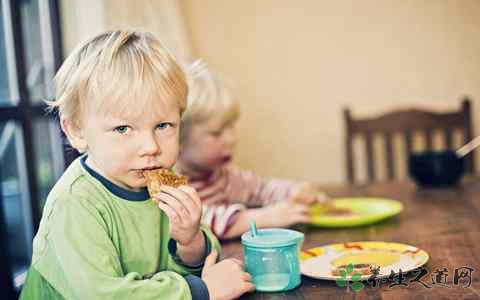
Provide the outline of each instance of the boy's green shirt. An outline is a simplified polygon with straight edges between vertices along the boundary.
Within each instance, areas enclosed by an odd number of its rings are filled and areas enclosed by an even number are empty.
[[[200,275],[201,267],[190,268],[182,264],[177,255],[171,256],[167,247],[170,239],[168,219],[152,200],[129,201],[116,196],[83,168],[79,159],[73,162],[51,191],[47,199],[38,233],[34,239],[32,263],[20,299],[116,299],[191,299],[191,293],[184,276],[188,274]],[[202,228],[212,247],[220,254],[220,245],[210,230]]]

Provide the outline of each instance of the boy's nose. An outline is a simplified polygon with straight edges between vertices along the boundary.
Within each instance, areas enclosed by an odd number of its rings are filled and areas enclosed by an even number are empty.
[[[161,151],[161,147],[154,134],[151,134],[147,136],[144,136],[140,142],[141,144],[140,152],[140,156],[153,155],[159,154]]]

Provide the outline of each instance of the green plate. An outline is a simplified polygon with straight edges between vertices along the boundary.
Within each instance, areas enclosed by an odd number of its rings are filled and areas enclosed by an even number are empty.
[[[331,200],[334,208],[349,209],[351,213],[344,215],[337,215],[326,212],[325,206],[320,205],[313,205],[311,209],[312,219],[312,225],[323,227],[349,227],[365,225],[375,223],[398,214],[402,211],[403,207],[402,203],[395,200],[380,198],[372,198],[361,197],[357,198],[338,198]]]

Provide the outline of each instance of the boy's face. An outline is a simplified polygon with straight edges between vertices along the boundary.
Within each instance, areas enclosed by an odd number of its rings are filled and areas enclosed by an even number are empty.
[[[125,116],[109,112],[95,112],[91,110],[83,116],[82,129],[83,138],[86,145],[88,154],[87,163],[93,169],[114,183],[129,190],[137,191],[146,186],[146,181],[142,174],[143,169],[160,168],[171,168],[177,160],[179,149],[179,137],[180,115],[178,106],[175,101],[171,100],[160,100],[134,117]],[[135,104],[132,104],[132,110],[136,110]]]
[[[232,159],[235,142],[235,136],[233,128],[234,122],[223,124],[222,119],[218,117],[214,117],[204,122],[189,126],[188,132],[181,150],[180,159],[182,163],[198,171],[209,172],[213,171],[224,164],[228,162]]]

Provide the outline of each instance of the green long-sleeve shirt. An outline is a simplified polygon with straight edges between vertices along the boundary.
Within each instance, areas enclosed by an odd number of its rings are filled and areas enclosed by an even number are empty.
[[[191,268],[183,265],[178,256],[169,253],[169,223],[167,218],[145,192],[139,193],[130,192],[112,184],[86,166],[85,156],[73,162],[53,188],[47,199],[39,229],[34,241],[32,263],[20,299],[80,299],[84,300],[105,299],[191,299],[192,293],[184,276],[201,273],[201,267]],[[209,230],[202,228],[207,240],[208,248],[213,246],[220,253],[220,246]]]

